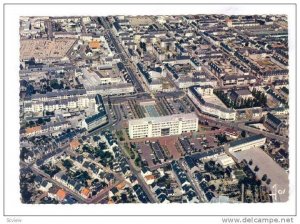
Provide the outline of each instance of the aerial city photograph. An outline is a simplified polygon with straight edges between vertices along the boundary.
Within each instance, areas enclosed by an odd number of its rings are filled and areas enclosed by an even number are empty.
[[[191,14],[173,15],[123,15],[91,16],[87,15],[62,17],[40,16],[19,16],[19,86],[15,87],[19,94],[19,165],[20,202],[24,204],[82,204],[171,203],[281,203],[289,201],[289,72],[288,17],[284,14],[247,15],[203,14]]]

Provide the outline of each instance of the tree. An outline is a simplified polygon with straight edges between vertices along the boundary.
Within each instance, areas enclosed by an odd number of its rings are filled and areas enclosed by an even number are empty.
[[[100,140],[100,137],[98,136],[93,136],[93,140],[96,142]]]
[[[251,166],[253,164],[253,160],[251,159],[248,164]]]
[[[58,82],[58,80],[56,79],[50,81],[50,86],[54,89],[61,89],[62,87]]]
[[[29,150],[25,147],[22,147],[20,154],[20,159],[23,160],[24,160],[25,157],[28,152],[29,154]]]
[[[241,135],[244,139],[246,136],[246,132],[244,130],[241,132]]]
[[[139,156],[135,158],[137,159],[134,160],[134,162],[136,166],[140,166],[140,163],[141,161]]]
[[[53,116],[54,114],[54,112],[46,111],[46,115],[49,116]]]
[[[38,124],[40,125],[44,123],[44,120],[42,118],[38,118],[37,123]]]
[[[73,163],[69,160],[67,159],[63,161],[63,165],[68,171],[73,165]]]
[[[140,42],[140,48],[143,49],[144,53],[145,52],[147,51],[146,47],[146,43],[142,42]]]
[[[34,121],[29,121],[28,126],[31,127],[35,125]]]
[[[267,176],[265,173],[262,177],[262,181],[266,181],[268,177]]]
[[[259,167],[256,165],[254,169],[255,172],[258,172],[259,171]]]
[[[267,179],[266,184],[270,185],[269,184],[271,183],[271,179]]]
[[[209,188],[211,191],[215,191],[216,189],[217,188],[213,185],[210,185]]]

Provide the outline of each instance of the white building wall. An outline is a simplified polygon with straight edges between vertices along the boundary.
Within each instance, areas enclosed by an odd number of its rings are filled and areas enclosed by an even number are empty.
[[[197,116],[191,117],[191,114],[187,115],[189,116],[184,115],[178,119],[178,115],[174,116],[174,115],[170,115],[175,117],[171,121],[168,115],[169,118],[163,119],[162,118],[162,117],[157,118],[153,118],[153,120],[149,122],[148,118],[144,119],[139,119],[139,122],[133,121],[129,121],[129,135],[131,139],[137,138],[152,137],[158,137],[163,136],[162,131],[162,129],[169,129],[167,134],[166,135],[166,136],[171,135],[177,135],[182,133],[183,132],[197,131],[198,129],[198,120]]]

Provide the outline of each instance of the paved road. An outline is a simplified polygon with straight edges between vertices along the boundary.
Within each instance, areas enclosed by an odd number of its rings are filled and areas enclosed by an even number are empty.
[[[122,45],[111,31],[110,27],[108,23],[104,17],[100,17],[101,23],[103,24],[104,28],[106,28],[111,41],[112,41],[113,44],[125,67],[128,73],[131,78],[133,85],[134,85],[137,92],[144,92],[144,89],[141,83],[138,79],[136,75],[134,73],[132,69],[133,68],[129,66],[127,62],[131,60],[128,55],[126,51],[123,47]]]
[[[282,142],[287,143],[289,142],[289,139],[283,136],[282,136],[268,132],[259,130],[258,129],[247,126],[244,124],[237,124],[237,127],[243,130],[256,134],[262,134],[268,138],[276,139]]]
[[[289,143],[289,139],[283,136],[278,135],[273,133],[268,132],[259,130],[245,125],[246,122],[249,122],[249,120],[229,121],[222,120],[208,115],[203,114],[197,107],[195,111],[196,112],[200,119],[210,121],[212,121],[217,124],[221,126],[223,126],[235,129],[242,130],[255,134],[262,134],[268,138],[277,139],[285,143]],[[192,103],[189,98],[187,99]]]

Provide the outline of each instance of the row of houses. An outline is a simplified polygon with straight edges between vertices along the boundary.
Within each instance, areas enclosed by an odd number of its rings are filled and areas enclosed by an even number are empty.
[[[44,125],[38,125],[33,127],[29,127],[20,131],[22,136],[23,135],[29,137],[35,136],[36,135],[47,134],[51,132],[54,132],[63,130],[67,129],[71,127],[71,123],[68,121],[62,121],[60,122],[48,123]]]

